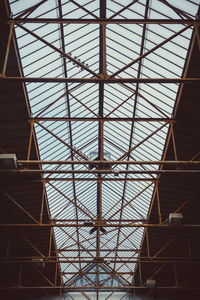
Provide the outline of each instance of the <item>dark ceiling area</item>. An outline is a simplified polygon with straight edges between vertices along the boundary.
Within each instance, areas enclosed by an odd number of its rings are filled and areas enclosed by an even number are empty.
[[[56,265],[52,264],[35,262],[34,259],[45,257],[51,256],[55,256],[55,250],[53,236],[52,239],[51,248],[49,251],[50,238],[51,240],[50,228],[19,228],[15,227],[5,228],[1,228],[0,254],[1,258],[1,276],[0,274],[1,287],[17,287],[21,285],[34,286],[43,286],[51,283],[55,284]],[[29,176],[28,178],[22,174],[14,175],[16,174],[0,173],[1,206],[0,213],[0,223],[11,223],[21,224],[40,223],[43,188],[40,175]],[[22,84],[17,82],[4,82],[0,80],[0,88],[1,100],[0,109],[1,113],[0,130],[0,150],[1,154],[12,153],[16,154],[17,158],[26,159],[29,139],[30,124],[28,123],[29,113],[29,109],[28,104],[25,99],[25,93]],[[6,299],[28,299],[35,295],[47,295],[45,292],[31,291],[31,297],[29,291],[19,291],[6,289],[0,291],[0,295]],[[17,58],[13,42],[11,44],[9,57],[6,74],[20,76]],[[4,55],[8,40],[9,26],[5,24],[1,24],[0,28],[1,40],[1,51],[0,68],[3,68]],[[43,212],[43,222],[48,222],[49,219],[48,206],[45,198]],[[34,160],[38,157],[35,145],[32,145],[30,158]],[[6,15],[5,5],[1,1],[1,20],[6,19]],[[27,263],[22,260],[23,256],[27,257]],[[12,260],[12,257],[18,257],[18,260]],[[59,273],[56,279],[59,280]],[[37,165],[34,169],[38,169]],[[48,295],[54,293],[50,292]]]
[[[159,257],[167,261],[167,263],[158,265],[153,264],[144,264],[137,268],[137,281],[139,285],[140,271],[143,283],[149,278],[153,278],[163,286],[198,287],[200,282],[198,274],[199,270],[200,233],[199,228],[173,228],[173,226],[167,230],[150,228],[148,233],[149,239],[150,255],[156,257],[159,261]],[[199,173],[194,173],[199,169],[199,165],[174,165],[174,167],[170,166],[164,166],[163,170],[177,170],[178,173],[171,174],[167,173],[160,176],[159,181],[159,190],[160,208],[162,216],[162,220],[167,224],[170,213],[175,211],[183,213],[184,219],[184,224],[199,224],[200,216],[200,208],[199,201],[200,193],[199,178]],[[178,160],[183,161],[199,160],[200,139],[199,106],[199,85],[193,84],[184,85],[176,115],[176,122],[174,126],[174,131]],[[200,67],[198,43],[195,41],[187,73],[187,77],[199,77],[199,67]],[[198,297],[200,291],[193,289],[189,290],[169,291],[166,293],[173,299],[181,298],[179,299],[188,299],[188,297]],[[149,221],[150,223],[154,224],[159,222],[158,206],[155,198]],[[169,145],[166,157],[166,161],[170,161],[174,160],[174,150],[172,141]],[[140,257],[148,257],[147,244],[145,240]],[[179,262],[177,257],[184,261],[184,263]],[[165,295],[166,291],[162,291],[160,295]],[[192,169],[194,172],[185,173]],[[182,169],[187,171],[182,173]]]
[[[175,300],[198,299],[200,292],[200,183],[200,98],[200,39],[199,20],[190,18],[184,23],[187,17],[180,9],[175,11],[181,18],[176,20],[177,24],[191,24],[192,32],[181,76],[174,79],[160,76],[146,77],[142,76],[142,64],[138,63],[136,75],[127,79],[123,72],[120,78],[113,70],[114,75],[109,77],[105,70],[105,39],[104,24],[109,25],[106,15],[106,2],[108,10],[110,1],[100,1],[99,16],[94,23],[100,24],[99,36],[98,69],[91,77],[71,76],[65,66],[67,59],[86,71],[92,67],[78,61],[77,57],[65,53],[64,40],[65,25],[71,22],[62,16],[62,1],[58,0],[56,10],[60,12],[58,24],[61,38],[59,57],[62,61],[62,89],[67,95],[68,115],[64,117],[68,123],[69,137],[63,143],[67,149],[65,159],[57,158],[56,146],[47,146],[48,135],[45,146],[48,152],[55,147],[55,158],[57,162],[51,171],[46,173],[41,150],[38,122],[44,127],[47,121],[59,122],[60,114],[36,120],[37,116],[31,103],[28,84],[40,81],[46,84],[55,84],[59,77],[46,79],[41,76],[30,78],[24,75],[22,55],[15,30],[12,37],[6,65],[6,54],[9,38],[10,24],[16,21],[15,28],[27,25],[20,18],[27,17],[47,1],[40,1],[32,11],[27,11],[15,21],[10,18],[10,9],[15,1],[0,1],[0,160],[2,154],[17,154],[17,169],[6,170],[0,165],[0,299],[7,299],[79,299],[104,299]],[[130,143],[134,136],[137,119],[141,122],[156,122],[158,118],[156,114],[147,118],[137,112],[138,98],[144,85],[166,86],[171,84],[178,87],[175,101],[170,118],[162,117],[168,125],[160,159],[147,159],[141,149],[141,159],[133,155],[135,149],[148,139],[143,136],[136,146]],[[104,115],[107,91],[105,86],[109,84],[109,79],[112,84],[121,85],[124,90],[130,91],[133,85],[136,95],[131,109],[131,117],[121,114],[111,118]],[[91,116],[85,113],[92,112],[94,105],[89,102],[82,104],[85,115],[79,111],[74,118],[72,101],[68,97],[81,85],[86,86],[91,78],[97,87],[97,112]],[[96,156],[93,162],[84,152],[88,145],[93,143],[93,133],[88,126],[87,138],[80,125],[80,130],[82,147],[75,146],[74,122],[87,122],[92,121],[96,131]],[[118,140],[123,139],[116,146],[110,138],[109,145],[121,154],[105,159],[104,144],[106,149],[106,134],[103,130],[104,122],[119,124],[123,120],[123,128],[111,127],[112,133]],[[144,5],[143,27],[139,54],[141,59],[144,49],[146,24],[150,1],[140,1]],[[141,181],[145,185],[149,180],[153,185],[152,194],[147,194],[132,207],[132,201],[145,191],[147,187],[141,186],[145,190],[139,191],[138,185],[130,185]],[[95,181],[95,198],[94,202],[78,201],[83,188],[88,196]],[[125,121],[130,123],[130,142],[125,152],[120,151],[125,138]],[[94,19],[95,9],[91,11],[77,1],[69,1]],[[180,213],[183,217],[181,224],[170,224],[169,214]],[[56,209],[67,212],[61,219],[54,218],[53,200],[55,196]],[[51,180],[64,185],[67,181],[65,190],[52,183],[59,196],[53,194],[51,189]],[[64,171],[64,177],[51,177],[54,172]],[[124,103],[115,101],[115,107],[120,108],[128,101],[123,99]],[[105,218],[103,216],[104,194],[107,200]],[[114,298],[116,292],[127,292],[127,295]],[[113,169],[120,163],[126,162],[125,168]],[[146,198],[150,195],[149,205],[145,216]],[[32,22],[40,25],[40,17],[33,18]],[[171,9],[169,2],[162,0],[161,3]],[[128,201],[129,185],[129,180],[132,200]],[[156,151],[157,139],[154,146],[148,152]],[[95,292],[96,298],[90,298],[90,291]],[[76,82],[70,86],[70,78],[75,78]],[[57,130],[59,142],[64,140]],[[131,19],[130,26],[139,20]],[[116,236],[108,235],[117,229]],[[157,113],[159,105],[152,105]],[[86,184],[82,187],[78,185],[82,180]],[[120,200],[113,198],[120,192]],[[126,9],[138,1],[130,2]],[[133,234],[141,231],[139,238]],[[102,298],[101,292],[109,294]],[[73,198],[67,195],[72,190]],[[138,172],[134,165],[141,167]],[[41,111],[46,106],[41,103]],[[74,17],[72,22],[76,22],[78,18]],[[133,216],[133,211],[140,212]],[[127,21],[129,16],[121,19]],[[70,191],[68,182],[72,183]],[[67,206],[62,204],[64,198]],[[71,172],[70,180],[67,172]],[[115,97],[119,96],[117,89]],[[154,91],[155,98],[158,91]],[[47,129],[48,134],[53,134]]]

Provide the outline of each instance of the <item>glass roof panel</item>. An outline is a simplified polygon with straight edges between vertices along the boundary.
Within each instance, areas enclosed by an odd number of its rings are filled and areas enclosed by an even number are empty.
[[[135,118],[158,118],[167,119],[172,117],[179,84],[173,83],[106,83],[108,76],[115,79],[156,78],[181,78],[192,33],[192,27],[184,24],[147,24],[143,22],[136,24],[129,23],[127,19],[160,19],[167,20],[189,18],[195,19],[199,1],[151,0],[126,1],[112,0],[106,1],[106,17],[112,20],[118,19],[122,22],[106,24],[106,36],[103,37],[98,19],[100,15],[100,1],[95,0],[71,1],[48,0],[44,2],[31,1],[32,12],[25,9],[30,8],[30,2],[18,1],[9,1],[13,18],[20,17],[35,18],[39,23],[29,22],[16,23],[15,30],[24,76],[50,80],[42,82],[27,82],[26,87],[30,104],[32,117],[42,119],[34,124],[41,160],[72,161],[86,162],[86,164],[70,164],[44,165],[43,170],[57,171],[52,175],[45,175],[47,196],[52,219],[61,225],[70,220],[77,224],[81,222],[81,226],[54,228],[57,254],[60,258],[64,284],[68,285],[72,282],[78,286],[93,286],[97,283],[107,286],[130,285],[134,278],[130,273],[135,271],[136,262],[122,262],[121,257],[129,259],[137,258],[141,246],[144,232],[143,228],[119,227],[121,223],[129,220],[141,224],[147,217],[154,188],[155,175],[142,173],[142,171],[157,170],[159,166],[118,164],[111,165],[110,169],[104,166],[104,173],[99,165],[87,164],[87,160],[99,160],[103,150],[104,160],[114,161],[161,160],[169,126],[165,120],[158,121],[144,120],[140,122]],[[106,221],[108,226],[114,222],[117,226],[98,229],[94,225],[98,220]],[[99,74],[104,64],[100,54],[104,37],[106,60],[103,73]],[[118,273],[117,277],[111,278],[107,275],[97,274],[102,272],[114,271]],[[76,19],[76,21],[55,23],[56,18]],[[85,79],[105,79],[105,83],[93,82],[84,82]],[[86,270],[87,276],[74,274]],[[90,19],[92,23],[80,23],[84,19]],[[103,136],[101,131],[102,117],[106,119],[103,124]],[[43,18],[50,18],[50,22],[40,22]],[[99,256],[103,261],[94,263]]]

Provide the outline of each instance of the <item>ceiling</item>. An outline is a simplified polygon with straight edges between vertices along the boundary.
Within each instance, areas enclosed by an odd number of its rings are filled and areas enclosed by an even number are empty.
[[[29,296],[28,288],[35,287],[34,296],[67,292],[67,298],[74,289],[85,298],[90,299],[90,292],[95,291],[97,300],[103,290],[107,292],[103,299],[112,298],[114,292],[135,291],[142,295],[175,297],[195,293],[199,285],[197,275],[199,260],[199,209],[198,205],[199,187],[199,123],[198,119],[199,69],[199,56],[198,1],[183,1],[182,6],[172,1],[128,1],[126,7],[118,1],[84,1],[80,4],[75,1],[34,1],[25,8],[23,1],[1,2],[1,71],[0,89],[2,98],[1,104],[0,153],[15,153],[18,160],[18,170],[1,170],[1,228],[2,271],[1,291],[9,292],[12,298],[12,288],[25,298]],[[177,227],[168,225],[168,217],[171,212],[183,212],[184,224]],[[148,289],[145,283],[148,278],[156,278],[158,289]],[[129,294],[124,293],[124,299],[129,299]],[[6,48],[9,52],[5,60]]]

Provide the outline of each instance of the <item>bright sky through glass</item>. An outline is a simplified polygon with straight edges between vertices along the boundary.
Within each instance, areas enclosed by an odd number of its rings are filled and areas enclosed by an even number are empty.
[[[171,118],[179,84],[119,84],[115,83],[104,85],[104,117],[130,118],[134,116],[140,118]],[[34,117],[97,117],[99,112],[99,84],[93,83],[80,84],[76,83],[42,83],[26,83],[33,118]],[[131,148],[136,146],[129,156],[125,155],[124,160],[160,160],[162,155],[169,126],[162,122],[138,122],[116,121],[104,123],[104,152],[110,155],[111,160],[117,160]],[[143,42],[142,37],[145,24],[106,24],[106,39],[107,73],[110,75],[184,28],[187,25],[173,24],[167,24],[163,25],[151,24],[146,25],[145,38]],[[68,144],[82,153],[89,160],[92,152],[98,152],[98,122],[83,121],[61,122],[44,121],[35,125],[41,160],[83,160],[75,151],[72,158]],[[65,77],[63,63],[66,63],[67,77],[72,78],[91,78],[92,75],[59,53],[21,28],[15,25],[15,29],[24,75],[28,77]],[[147,216],[154,186],[151,182],[143,181],[108,181],[104,181],[102,192],[102,211],[103,219],[145,219]],[[45,184],[52,219],[96,219],[97,210],[97,186],[95,181],[78,181],[74,184],[69,181],[57,181]],[[137,62],[118,74],[115,78],[177,78],[181,77],[192,32],[192,28],[188,28],[179,35],[143,58],[142,62]],[[65,52],[82,63],[93,71],[99,74],[99,24],[82,24],[64,24],[63,29],[64,36]],[[120,256],[128,258],[137,257],[138,253],[133,253],[128,249],[140,249],[143,235],[143,228],[136,229],[125,227],[120,229],[110,227],[107,234],[101,234],[100,249],[107,249],[100,255],[108,262],[112,256]],[[96,234],[90,235],[87,227],[78,228],[54,229],[57,249],[68,250],[59,253],[60,257],[76,258],[79,250],[80,257],[85,257],[92,262],[96,252],[81,252],[82,249],[96,249]],[[22,25],[58,48],[62,50],[61,31],[60,24],[39,24],[24,23]],[[151,0],[147,16],[152,19],[179,19],[183,17],[173,9],[158,0]],[[34,18],[59,18],[58,4],[57,0],[48,0],[28,16]],[[122,19],[143,19],[145,15],[145,8],[146,0],[140,0],[115,17]],[[95,18],[72,2],[62,0],[62,14],[64,18]],[[167,0],[171,5],[182,10],[190,17],[194,19],[197,12],[199,1],[179,0]],[[64,283],[68,284],[73,275],[67,274],[88,267],[87,263],[61,263]],[[15,19],[23,10],[41,1],[10,1],[11,10]],[[107,17],[110,17],[133,1],[107,0]],[[119,272],[134,272],[135,264],[114,262],[108,264],[109,269]],[[99,1],[76,1],[99,18]],[[147,170],[158,169],[158,166],[138,166],[130,165],[128,170]],[[125,279],[125,284],[131,283],[132,278],[125,274],[119,278],[118,284]],[[95,178],[95,174],[76,174],[74,178]],[[150,178],[147,174],[130,174],[127,178]],[[56,166],[56,170],[73,170],[71,165]],[[74,170],[87,170],[87,165],[74,166]],[[73,178],[71,174],[58,174],[53,177]],[[117,165],[114,170],[127,170],[125,165]],[[53,165],[45,165],[45,169],[54,169]],[[114,174],[108,174],[105,178],[114,178]],[[139,143],[154,132],[144,143]],[[145,48],[141,54],[141,46],[142,42]],[[117,178],[126,178],[124,174]],[[74,201],[79,209],[73,205]],[[66,97],[66,88],[69,93]],[[138,88],[137,97],[135,92]],[[54,135],[58,136],[59,140]]]

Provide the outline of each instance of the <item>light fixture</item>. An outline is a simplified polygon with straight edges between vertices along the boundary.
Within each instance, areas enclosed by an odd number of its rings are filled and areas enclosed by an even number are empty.
[[[35,266],[38,268],[44,268],[45,266],[45,262],[43,258],[32,258],[32,262],[34,263],[34,267]]]
[[[174,225],[182,224],[183,220],[183,214],[181,213],[170,213],[169,216],[169,224],[176,224]]]
[[[146,282],[145,286],[146,285],[148,287],[155,287],[156,285],[156,280],[154,279],[147,279]]]
[[[17,159],[16,154],[0,154],[0,169],[3,170],[8,170],[17,169]]]

